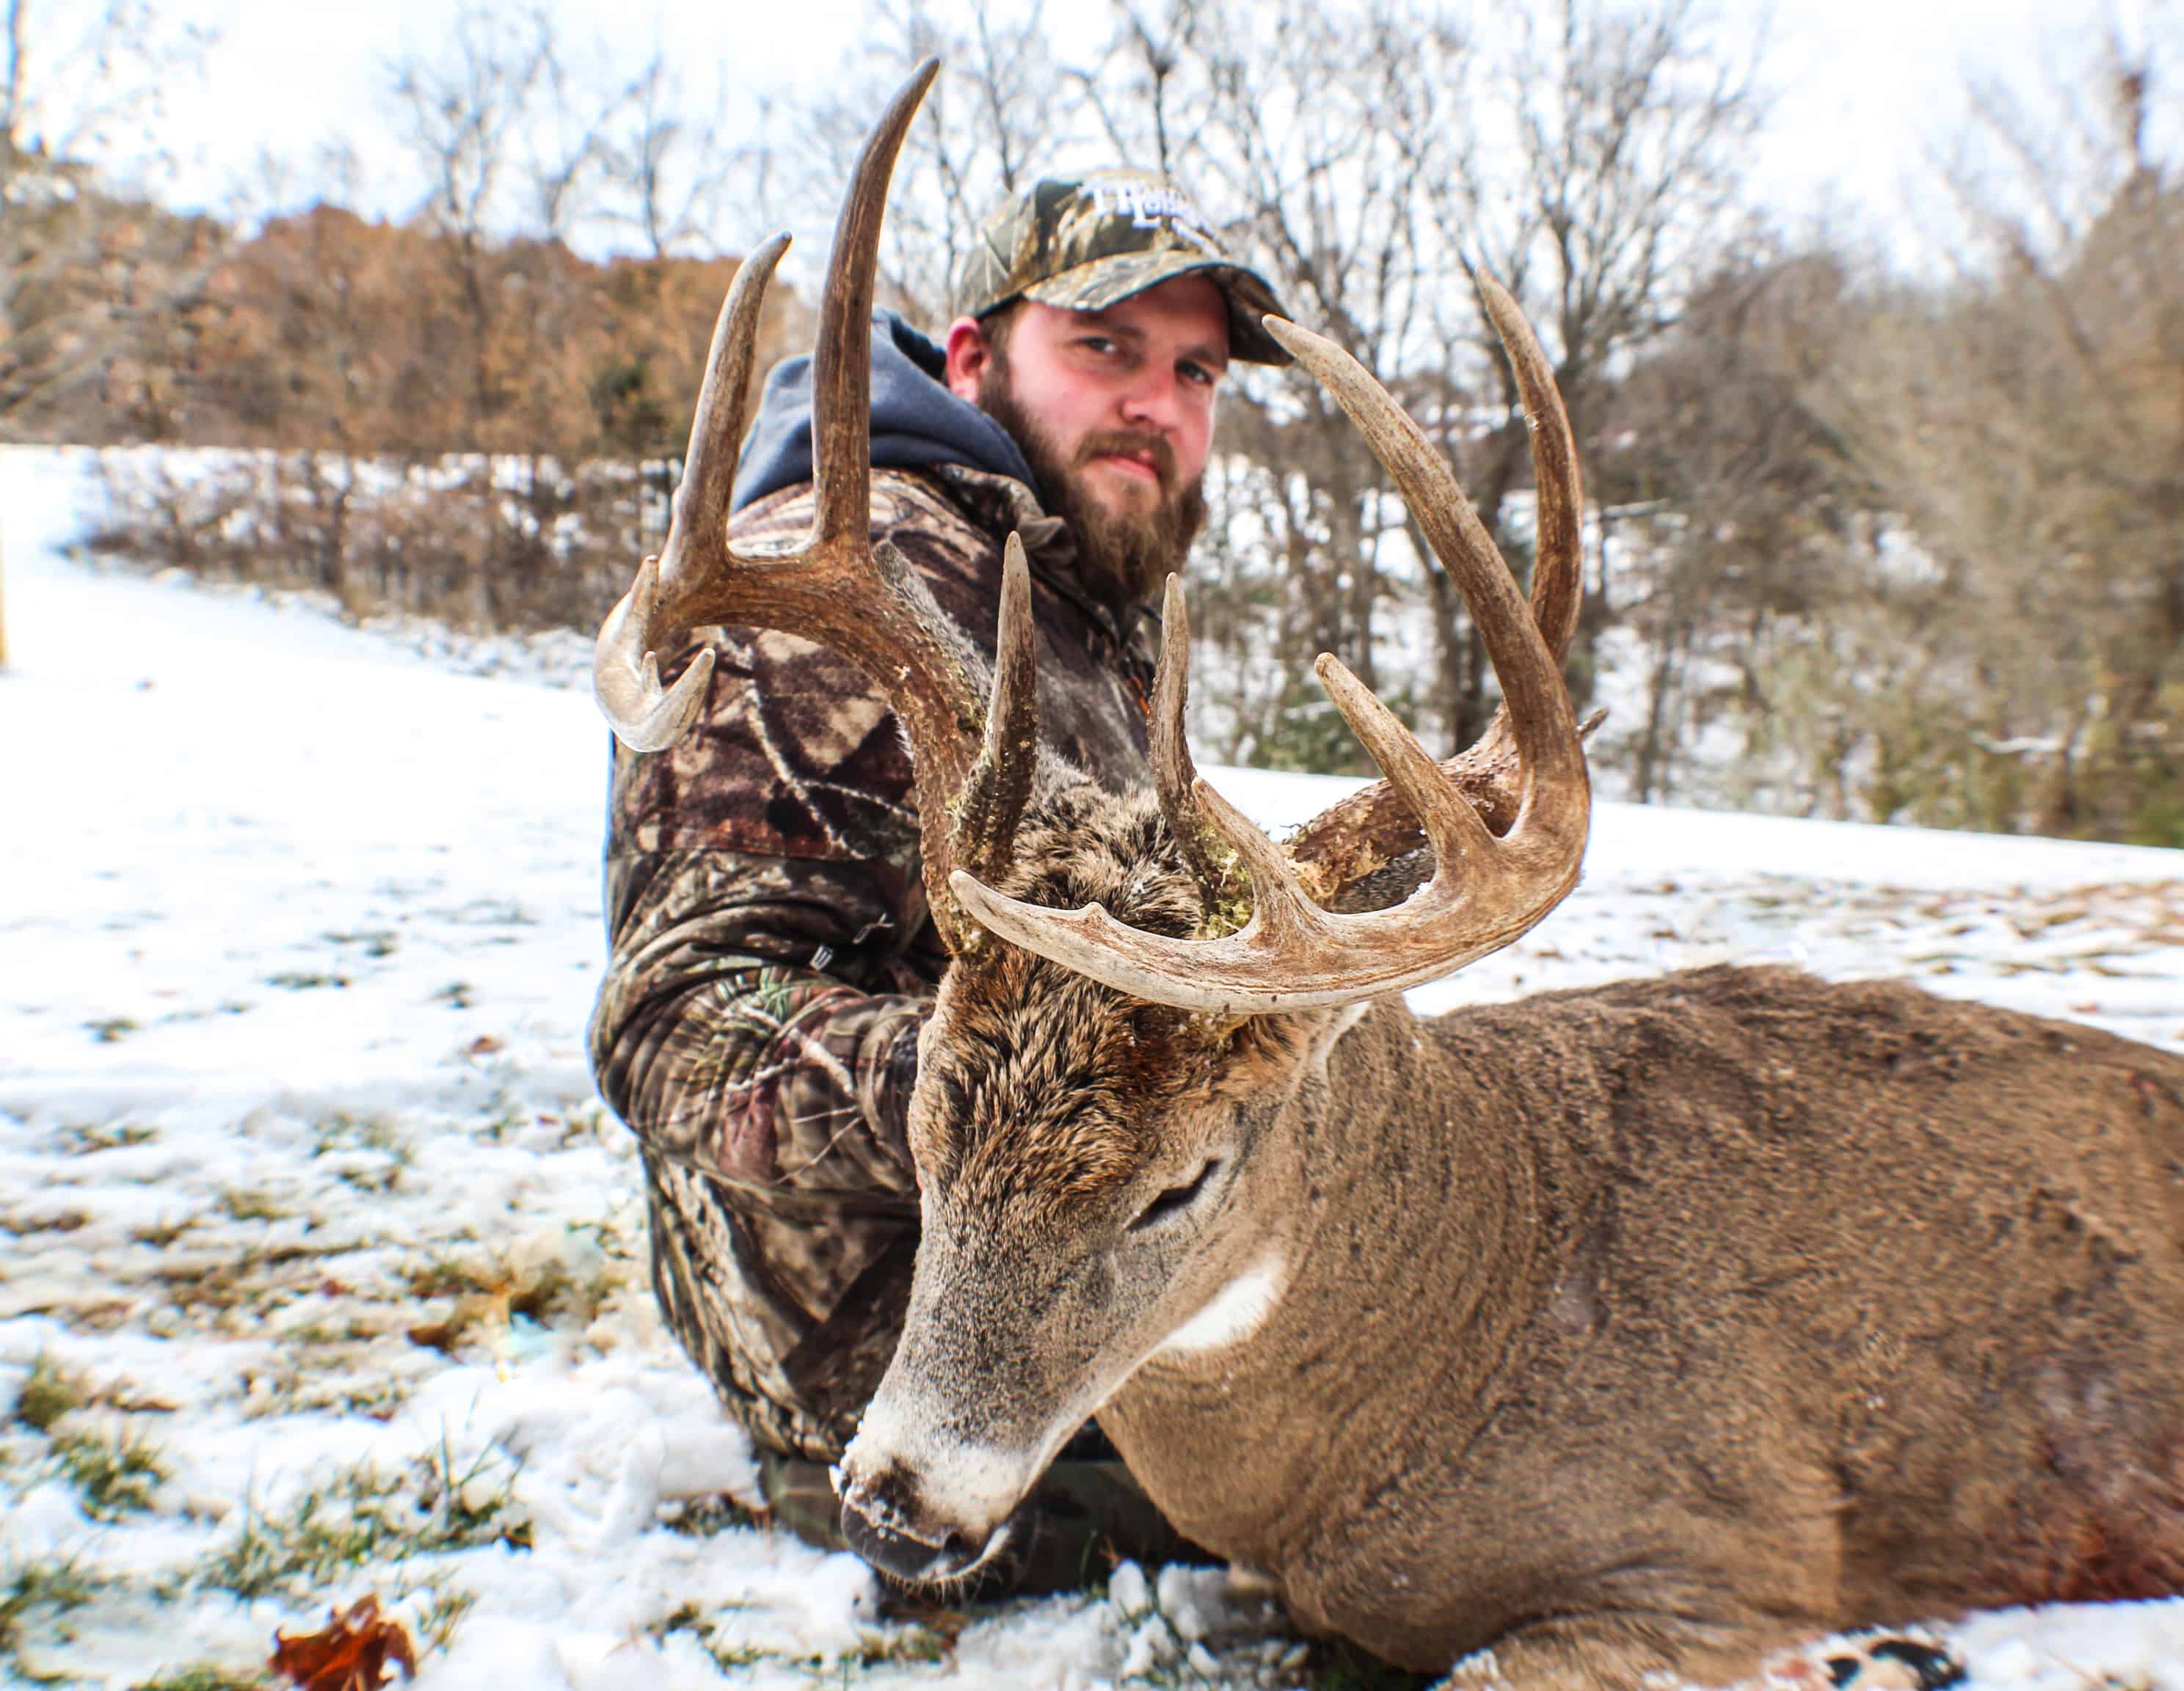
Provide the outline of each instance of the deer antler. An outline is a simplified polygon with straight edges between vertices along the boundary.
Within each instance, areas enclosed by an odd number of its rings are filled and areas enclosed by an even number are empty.
[[[1131,996],[1186,1009],[1253,1014],[1334,1005],[1430,980],[1511,942],[1538,921],[1575,885],[1589,829],[1589,784],[1579,734],[1555,658],[1501,556],[1446,465],[1412,420],[1354,360],[1323,338],[1270,315],[1266,326],[1342,405],[1395,480],[1436,555],[1469,604],[1502,685],[1512,761],[1505,790],[1474,765],[1440,766],[1343,664],[1323,654],[1315,672],[1386,777],[1387,799],[1362,794],[1308,826],[1288,855],[1191,771],[1181,731],[1184,657],[1163,655],[1154,735],[1156,785],[1186,859],[1213,895],[1225,870],[1215,861],[1208,829],[1234,850],[1251,882],[1252,918],[1241,930],[1213,939],[1177,939],[1128,928],[1098,905],[1059,912],[1006,898],[960,870],[950,879],[956,898],[978,921],[1013,942]],[[1540,475],[1543,570],[1562,569],[1574,583],[1579,488],[1566,419],[1535,342],[1508,295],[1480,278],[1529,405]],[[1425,887],[1396,908],[1339,914],[1313,901],[1299,872],[1332,893],[1411,848],[1422,828],[1435,867]],[[1514,823],[1496,838],[1471,794],[1511,802]],[[1384,821],[1397,804],[1410,813],[1399,832]],[[1573,601],[1552,619],[1563,641]],[[1169,638],[1187,637],[1177,615]],[[1171,583],[1171,615],[1181,608]]]
[[[1531,606],[1534,619],[1559,668],[1575,629],[1580,606],[1582,497],[1574,441],[1546,359],[1514,300],[1494,277],[1481,271],[1472,276],[1511,362],[1529,429],[1537,498]],[[1306,865],[1314,889],[1331,896],[1335,890],[1354,888],[1399,859],[1418,854],[1426,843],[1416,820],[1390,784],[1382,782],[1362,790],[1306,823],[1286,845],[1293,859]],[[1516,816],[1521,786],[1507,698],[1477,741],[1440,766],[1447,778],[1465,790],[1496,833],[1506,832]],[[1379,888],[1379,901],[1387,902],[1389,889]],[[1423,874],[1400,891],[1414,890]]]
[[[957,861],[990,875],[1005,862],[1031,777],[1036,730],[1028,582],[1021,547],[1012,538],[1005,568],[1000,667],[992,712],[986,710],[988,667],[981,652],[939,608],[900,553],[870,540],[870,338],[878,246],[889,181],[902,142],[939,64],[928,59],[897,92],[861,153],[835,231],[813,364],[815,520],[804,547],[794,554],[744,556],[727,542],[726,522],[764,292],[788,237],[769,240],[739,270],[718,319],[663,554],[644,562],[630,592],[604,622],[595,650],[594,693],[621,742],[635,751],[657,751],[677,742],[702,710],[713,659],[702,649],[671,689],[661,689],[658,659],[692,629],[715,624],[755,625],[801,635],[837,651],[884,689],[912,745],[928,898],[944,944],[957,951],[980,937],[947,890]]]

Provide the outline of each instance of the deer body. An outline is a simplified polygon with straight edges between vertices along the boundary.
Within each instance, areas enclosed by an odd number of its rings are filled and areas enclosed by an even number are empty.
[[[1466,1658],[1459,1682],[1633,1691],[1655,1673],[1722,1680],[1812,1632],[1970,1605],[2184,1590],[2184,1059],[2082,1030],[1878,985],[1830,985],[1787,970],[1709,971],[1417,1021],[1396,995],[1517,939],[1575,885],[1590,820],[1584,751],[1558,667],[1579,613],[1581,495],[1571,437],[1546,359],[1507,293],[1475,276],[1531,421],[1538,540],[1529,609],[1438,450],[1362,368],[1331,343],[1271,316],[1264,326],[1355,420],[1470,608],[1505,699],[1480,741],[1437,763],[1346,669],[1323,656],[1317,673],[1385,776],[1278,846],[1194,773],[1183,730],[1189,636],[1181,589],[1170,580],[1145,787],[1107,793],[1040,748],[1027,572],[1012,543],[992,665],[869,531],[866,338],[887,172],[936,65],[928,64],[890,104],[857,165],[823,293],[813,377],[817,521],[800,554],[739,556],[722,531],[763,289],[782,241],[752,255],[722,309],[668,540],[600,631],[594,685],[625,745],[670,745],[698,709],[704,661],[662,689],[658,653],[684,630],[713,622],[783,628],[836,649],[883,685],[912,746],[927,901],[952,960],[922,1030],[906,1132],[919,1178],[922,1235],[901,1342],[837,1474],[850,1542],[900,1579],[943,1582],[976,1573],[1010,1542],[1012,1512],[1067,1438],[1096,1411],[1150,1494],[1190,1537],[1277,1579],[1298,1617],[1429,1671]]]
[[[1146,1361],[1100,1417],[1152,1497],[1194,1540],[1274,1577],[1297,1618],[1429,1671],[1490,1644],[1513,1683],[1566,1660],[1728,1677],[1789,1637],[1986,1604],[2166,1593],[2184,1576],[2184,1061],[2103,1035],[1880,985],[1830,985],[1791,972],[1718,970],[1415,1021],[1395,1002],[1376,1004],[1297,1095],[1297,1153],[1270,1208],[1291,1220],[1287,1287],[1260,1325],[1228,1347]]]

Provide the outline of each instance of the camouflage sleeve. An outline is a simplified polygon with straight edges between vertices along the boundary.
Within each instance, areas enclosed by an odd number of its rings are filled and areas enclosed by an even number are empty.
[[[900,974],[884,955],[904,914],[890,907],[885,868],[711,850],[642,854],[610,864],[616,945],[593,1023],[593,1065],[604,1097],[655,1155],[737,1185],[835,1194],[915,1192],[903,1127],[918,1029],[930,1000],[920,992],[864,990]]]
[[[701,629],[666,672],[671,680],[704,643],[716,658],[705,704],[694,728],[672,747],[653,754],[615,753],[605,867],[610,958],[591,1026],[592,1061],[604,1097],[655,1156],[744,1186],[833,1196],[915,1193],[902,1124],[915,1063],[915,1034],[946,960],[925,911],[910,760],[885,696],[836,654],[785,633],[744,628]],[[762,549],[773,530],[800,539],[811,509],[804,495],[757,506],[738,519],[738,543]]]

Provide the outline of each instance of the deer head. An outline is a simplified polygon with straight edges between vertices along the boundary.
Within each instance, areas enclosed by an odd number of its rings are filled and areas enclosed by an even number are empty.
[[[906,1580],[962,1577],[999,1548],[1001,1526],[1060,1445],[1155,1354],[1240,1342],[1279,1298],[1304,1099],[1329,1047],[1368,1001],[1437,977],[1513,940],[1575,885],[1590,814],[1585,759],[1557,664],[1576,618],[1580,496],[1570,433],[1543,356],[1511,299],[1488,276],[1476,280],[1516,372],[1533,431],[1540,537],[1531,607],[1424,434],[1367,372],[1332,343],[1274,317],[1267,327],[1347,410],[1395,480],[1429,545],[1467,596],[1502,684],[1505,705],[1476,746],[1439,764],[1340,662],[1323,655],[1316,672],[1386,776],[1279,846],[1194,773],[1183,730],[1189,633],[1181,588],[1169,581],[1148,785],[1123,797],[1103,791],[1039,747],[1026,565],[1012,539],[1005,566],[999,649],[992,670],[889,550],[868,539],[868,324],[881,209],[894,154],[937,65],[928,64],[896,97],[865,148],[837,230],[814,365],[818,509],[810,544],[794,557],[739,557],[722,533],[761,292],[783,241],[747,261],[722,311],[666,546],[602,628],[596,675],[600,701],[624,742],[642,750],[671,743],[699,708],[706,657],[663,691],[655,655],[681,630],[717,622],[782,628],[838,649],[885,689],[912,742],[928,900],[953,960],[922,1035],[910,1125],[924,1223],[904,1340],[839,1472],[848,1533],[868,1560]]]

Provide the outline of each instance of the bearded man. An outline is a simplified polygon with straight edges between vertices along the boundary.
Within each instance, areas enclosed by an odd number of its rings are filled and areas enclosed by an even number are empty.
[[[716,653],[708,696],[694,731],[658,754],[615,753],[605,862],[611,957],[590,1031],[601,1093],[643,1141],[655,1288],[668,1325],[757,1444],[777,1515],[808,1538],[840,1546],[827,1466],[838,1459],[897,1344],[919,1231],[916,1177],[904,1130],[920,1027],[948,958],[923,908],[912,767],[885,697],[844,659],[789,634],[735,628],[699,631],[664,671],[671,681],[704,644]],[[1006,537],[1020,533],[1029,560],[1042,734],[1072,762],[1117,791],[1144,784],[1152,661],[1145,626],[1167,573],[1180,568],[1205,512],[1201,488],[1222,379],[1230,360],[1287,362],[1258,320],[1280,308],[1264,280],[1227,258],[1189,200],[1161,177],[1117,170],[1036,183],[987,224],[944,349],[883,312],[872,339],[872,528],[917,567],[939,605],[992,656]],[[1100,1571],[1097,1553],[1156,1557],[1174,1541],[1093,1431],[1063,1454],[1019,1524],[1018,1588],[1072,1585]],[[745,555],[799,544],[812,516],[810,360],[796,358],[772,371],[739,459],[728,533]]]

